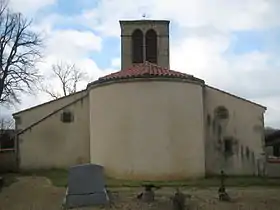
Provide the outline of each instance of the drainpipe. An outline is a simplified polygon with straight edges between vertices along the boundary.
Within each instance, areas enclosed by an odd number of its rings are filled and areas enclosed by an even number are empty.
[[[262,165],[263,171],[261,172],[262,174],[262,176],[266,176],[267,174],[267,164],[268,156],[266,152],[265,151],[265,134],[264,119],[264,112],[261,117],[262,123],[262,147],[263,151],[262,156],[262,161],[263,167]]]

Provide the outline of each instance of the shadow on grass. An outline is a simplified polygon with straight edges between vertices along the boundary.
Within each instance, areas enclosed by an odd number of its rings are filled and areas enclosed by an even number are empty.
[[[112,178],[106,177],[106,184],[109,188],[120,187],[140,187],[144,184],[152,183],[160,187],[195,187],[199,188],[214,187],[218,187],[220,184],[220,180],[218,176],[213,176],[207,178],[199,179],[172,181],[138,181],[120,180]],[[280,179],[274,178],[267,178],[247,176],[236,176],[232,177],[228,177],[225,182],[226,186],[231,187],[280,187]],[[46,177],[51,180],[53,185],[59,187],[66,187],[67,183],[68,171],[64,169],[53,169],[49,170],[43,170],[23,171],[19,174],[22,176],[42,176]]]
[[[1,178],[2,176],[4,180],[4,187],[8,187],[17,181],[17,175],[14,173],[7,173],[3,174],[0,174]]]
[[[51,169],[47,170],[38,170],[22,171],[20,172],[20,176],[40,176],[45,177],[51,180],[51,181],[54,186],[61,187],[66,187],[67,185],[67,181],[68,171],[64,169]]]

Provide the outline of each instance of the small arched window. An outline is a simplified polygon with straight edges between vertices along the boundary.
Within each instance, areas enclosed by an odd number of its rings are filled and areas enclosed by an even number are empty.
[[[215,112],[216,119],[217,118],[221,120],[225,120],[229,118],[229,112],[227,108],[223,106],[219,106],[215,109],[214,113]]]
[[[140,29],[136,29],[132,34],[132,63],[142,63],[144,62],[143,47],[143,42],[144,40],[143,33]]]
[[[157,64],[157,36],[156,32],[152,29],[151,29],[147,31],[145,36],[146,52],[146,61],[156,64]]]

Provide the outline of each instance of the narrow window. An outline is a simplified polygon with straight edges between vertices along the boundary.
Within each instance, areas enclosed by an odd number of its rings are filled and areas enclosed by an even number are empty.
[[[248,147],[246,147],[246,156],[248,160],[250,157],[250,151]]]
[[[209,127],[211,124],[211,117],[209,113],[207,116],[207,123]]]
[[[146,50],[146,61],[156,64],[157,64],[157,36],[156,32],[152,29],[151,29],[147,31],[145,36]]]
[[[232,140],[231,139],[225,138],[224,141],[224,150],[226,154],[232,154],[233,153],[233,149]]]
[[[143,49],[143,34],[141,30],[139,29],[137,29],[133,32],[132,37],[132,63],[142,63],[144,62]]]

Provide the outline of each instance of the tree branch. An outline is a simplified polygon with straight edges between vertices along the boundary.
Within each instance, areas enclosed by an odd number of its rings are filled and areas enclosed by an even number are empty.
[[[38,69],[35,68],[36,63],[41,57],[41,51],[42,41],[39,34],[35,33],[29,29],[32,22],[23,17],[20,13],[14,13],[9,10],[7,4],[1,4],[8,1],[0,0],[0,35],[1,35],[0,42],[0,104],[7,103],[20,102],[19,96],[22,92],[31,93],[33,89],[40,80],[42,76],[38,73]]]
[[[52,66],[52,73],[51,77],[58,80],[60,85],[59,90],[56,92],[49,88],[46,88],[46,85],[42,85],[41,90],[46,93],[52,98],[56,99],[60,97],[69,95],[74,93],[77,91],[77,87],[78,83],[86,80],[86,78],[87,74],[76,67],[76,65],[60,61],[53,65]]]

